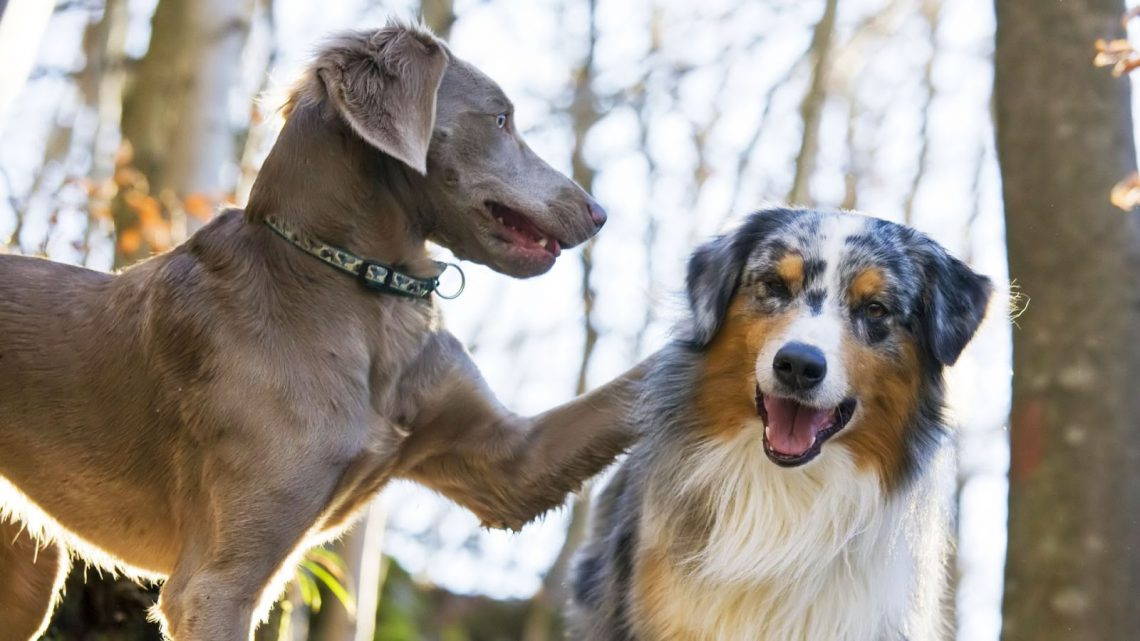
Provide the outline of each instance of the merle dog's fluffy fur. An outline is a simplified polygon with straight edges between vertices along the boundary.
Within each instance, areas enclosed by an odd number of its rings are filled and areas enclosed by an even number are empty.
[[[597,499],[590,538],[579,553],[573,575],[572,638],[593,640],[730,639],[913,639],[937,637],[943,516],[929,511],[927,474],[944,438],[942,369],[956,360],[983,317],[991,285],[920,232],[892,223],[857,215],[776,208],[751,215],[738,229],[699,248],[688,263],[688,295],[691,313],[648,377],[638,413],[646,434]],[[899,401],[904,424],[891,453],[856,466],[854,448],[876,428],[873,408],[857,414],[847,436],[825,446],[818,459],[796,470],[781,469],[762,456],[758,433],[764,429],[754,416],[743,427],[714,425],[699,401],[717,352],[711,347],[725,327],[734,301],[745,297],[749,315],[764,323],[788,314],[821,315],[825,306],[850,309],[840,290],[868,266],[886,276],[879,299],[893,311],[889,324],[865,322],[852,316],[839,319],[845,340],[874,355],[917,352],[914,393]],[[803,259],[797,295],[773,296],[765,289],[772,262],[791,251]],[[778,540],[791,531],[815,543]],[[925,536],[902,540],[905,528],[922,530]],[[866,377],[866,372],[847,362],[850,377]],[[936,596],[916,597],[920,586]],[[892,547],[876,540],[899,537]]]

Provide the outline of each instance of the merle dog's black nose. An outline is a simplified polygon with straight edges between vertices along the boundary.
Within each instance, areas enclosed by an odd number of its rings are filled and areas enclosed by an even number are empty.
[[[826,359],[821,350],[813,346],[797,342],[793,342],[785,345],[778,351],[774,359],[773,366],[777,379],[783,384],[796,391],[807,391],[817,386],[824,380],[827,369]]]
[[[592,220],[598,230],[606,223],[608,217],[606,211],[597,203],[591,201],[587,207]]]

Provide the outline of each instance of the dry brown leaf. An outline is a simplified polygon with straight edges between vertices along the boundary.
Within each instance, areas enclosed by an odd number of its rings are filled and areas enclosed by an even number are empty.
[[[183,207],[187,214],[199,220],[204,222],[208,221],[212,218],[215,204],[213,199],[202,193],[194,193],[187,196],[183,201]]]
[[[1094,59],[1094,64],[1099,67],[1114,65],[1114,64],[1135,54],[1135,50],[1127,40],[1121,39],[1115,39],[1111,41],[1107,41],[1103,39],[1098,39],[1095,43],[1095,48],[1097,53]]]
[[[135,211],[139,219],[140,226],[144,228],[154,225],[166,225],[161,214],[161,207],[158,201],[154,198],[139,192],[129,192],[125,197],[125,201],[128,206]]]
[[[133,147],[129,141],[123,140],[116,152],[114,160],[115,167],[121,167],[130,165],[133,161],[134,152]]]
[[[1115,77],[1120,77],[1140,67],[1140,57],[1131,57],[1117,63],[1114,67],[1112,72]]]
[[[163,252],[173,248],[173,236],[169,226],[152,226],[146,230],[147,232],[146,236],[152,252]]]
[[[1110,201],[1113,205],[1126,212],[1130,212],[1140,204],[1140,174],[1133,172],[1132,174],[1119,182],[1112,189],[1110,195]]]
[[[1126,39],[1116,39],[1109,41],[1098,39],[1095,44],[1096,54],[1093,61],[1094,66],[1099,67],[1113,66],[1112,73],[1116,78],[1130,72],[1140,66],[1140,54]]]
[[[124,165],[118,167],[115,171],[113,179],[117,187],[122,188],[129,187],[137,189],[146,189],[146,177],[139,171],[132,166]]]
[[[138,251],[141,245],[142,237],[138,229],[133,228],[121,231],[118,236],[118,246],[121,254],[128,255],[132,255]]]
[[[97,220],[111,222],[112,220],[111,208],[105,204],[93,205],[89,210],[89,215],[93,220]]]
[[[1114,39],[1110,41],[1102,38],[1098,38],[1095,43],[1095,49],[1099,52],[1111,54],[1124,55],[1131,53],[1134,49],[1128,40],[1120,38]]]

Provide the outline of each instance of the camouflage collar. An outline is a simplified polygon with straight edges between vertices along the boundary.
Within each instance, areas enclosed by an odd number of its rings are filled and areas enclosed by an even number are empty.
[[[431,278],[418,278],[402,272],[390,265],[360,257],[348,251],[324,243],[292,230],[275,216],[267,216],[264,221],[274,232],[305,252],[343,272],[353,275],[366,288],[373,291],[389,293],[418,298],[426,298],[434,291],[439,297],[449,299],[456,298],[464,290],[465,280],[463,272],[456,264],[434,261],[441,274],[450,266],[459,272],[461,281],[458,289],[454,294],[444,295],[437,291],[439,286],[439,275]]]

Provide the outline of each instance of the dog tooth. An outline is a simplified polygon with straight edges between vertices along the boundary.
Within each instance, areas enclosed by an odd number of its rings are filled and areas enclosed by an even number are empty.
[[[542,238],[538,240],[538,245],[541,247],[546,248],[548,244],[548,240],[546,238]]]

